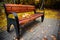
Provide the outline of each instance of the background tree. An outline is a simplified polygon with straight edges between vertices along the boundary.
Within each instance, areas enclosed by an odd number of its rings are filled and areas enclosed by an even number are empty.
[[[60,0],[45,0],[45,7],[50,8],[55,8],[59,9],[60,7]]]

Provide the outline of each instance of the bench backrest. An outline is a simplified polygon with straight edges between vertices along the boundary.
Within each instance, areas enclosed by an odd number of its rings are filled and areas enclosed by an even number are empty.
[[[16,13],[27,12],[34,11],[35,9],[35,7],[31,5],[27,5],[15,4],[5,4],[4,7],[5,5],[5,9],[6,13],[10,14],[8,13],[13,12],[18,12]]]

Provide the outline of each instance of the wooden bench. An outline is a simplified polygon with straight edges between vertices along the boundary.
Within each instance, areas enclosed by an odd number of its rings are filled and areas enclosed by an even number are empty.
[[[20,34],[20,33],[19,29],[24,27],[20,26],[30,22],[31,21],[35,20],[36,18],[41,17],[41,21],[43,22],[44,18],[44,13],[36,13],[36,11],[34,10],[36,10],[34,6],[30,5],[26,5],[16,4],[4,4],[5,11],[7,20],[7,30],[9,33],[10,29],[10,25],[13,24],[16,31],[16,35],[18,39]],[[26,15],[26,12],[32,12],[30,11],[34,11],[34,14],[30,15],[27,15],[27,19],[26,17],[22,17],[22,18],[17,16],[17,13],[25,13]],[[9,14],[13,14],[15,18],[16,19],[8,18],[8,16]],[[16,21],[14,23],[10,23],[12,19],[14,21]]]

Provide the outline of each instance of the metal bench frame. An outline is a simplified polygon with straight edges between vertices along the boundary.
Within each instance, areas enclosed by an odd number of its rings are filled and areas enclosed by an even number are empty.
[[[7,18],[7,31],[10,32],[10,27],[12,23],[13,24],[16,32],[16,37],[18,39],[20,38],[20,34],[22,33],[19,31],[21,29],[21,25],[19,24],[18,17],[16,12],[11,12],[14,15],[15,19],[8,18],[8,14],[6,10],[6,7],[4,3],[5,13],[6,13],[6,18]],[[44,15],[43,16],[41,16],[41,22],[43,22],[44,19]],[[37,12],[34,10],[35,13]],[[44,14],[44,13],[43,13]],[[13,21],[13,22],[12,22]]]

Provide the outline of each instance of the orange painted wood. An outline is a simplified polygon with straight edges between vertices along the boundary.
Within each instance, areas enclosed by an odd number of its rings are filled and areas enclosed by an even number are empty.
[[[18,12],[16,13],[27,12],[34,11],[35,9],[35,7],[30,5],[26,5],[16,4],[5,4],[6,10],[8,13],[11,12]]]

